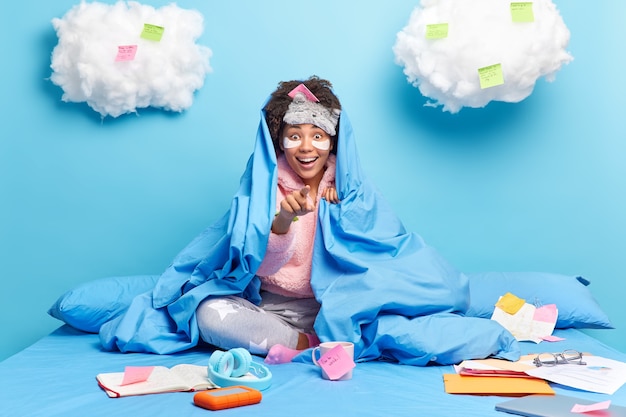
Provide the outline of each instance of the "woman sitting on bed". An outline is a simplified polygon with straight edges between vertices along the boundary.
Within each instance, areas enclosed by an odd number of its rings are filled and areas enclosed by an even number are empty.
[[[319,341],[312,327],[320,307],[314,296],[310,281],[313,250],[316,230],[318,201],[322,198],[331,203],[339,202],[335,185],[335,158],[338,120],[341,107],[339,100],[332,91],[330,82],[313,76],[309,80],[281,82],[265,107],[267,123],[277,156],[278,176],[276,212],[272,225],[265,256],[256,274],[261,280],[261,302],[258,306],[241,297],[232,295],[211,297],[201,302],[196,311],[201,338],[208,343],[224,349],[243,347],[254,353],[267,355],[265,361],[269,363],[289,362],[299,351],[317,345]]]
[[[196,346],[200,339],[222,349],[241,347],[265,356],[268,363],[288,362],[301,350],[323,341],[346,341],[354,343],[355,361],[384,359],[412,365],[447,364],[491,356],[515,360],[520,356],[515,338],[494,320],[464,316],[469,304],[469,279],[415,233],[409,232],[361,168],[352,127],[329,82],[314,77],[305,81],[282,82],[263,107],[255,146],[227,214],[192,240],[176,257],[159,278],[153,290],[136,296],[125,312],[100,326],[102,348],[127,352],[175,353]]]

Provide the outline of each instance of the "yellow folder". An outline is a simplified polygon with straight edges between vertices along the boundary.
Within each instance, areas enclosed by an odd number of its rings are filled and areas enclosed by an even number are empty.
[[[518,396],[532,394],[539,394],[554,395],[555,393],[546,380],[530,377],[482,376],[470,376],[455,374],[443,374],[445,392],[452,394],[496,395],[511,396]]]

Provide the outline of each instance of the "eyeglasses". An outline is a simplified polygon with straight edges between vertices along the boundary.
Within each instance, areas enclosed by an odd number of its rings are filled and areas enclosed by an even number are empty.
[[[567,364],[586,365],[586,362],[582,361],[583,354],[575,350],[566,350],[561,353],[543,353],[539,354],[534,358],[533,362],[536,367],[547,366],[555,366],[561,364]]]

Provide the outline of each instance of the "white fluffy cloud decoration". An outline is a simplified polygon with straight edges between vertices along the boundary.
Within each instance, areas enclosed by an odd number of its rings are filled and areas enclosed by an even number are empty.
[[[97,2],[87,3],[83,1],[69,10],[62,18],[56,18],[51,21],[58,37],[58,43],[53,50],[51,62],[52,74],[50,80],[64,90],[62,100],[66,102],[85,102],[104,117],[133,113],[139,108],[152,107],[181,112],[192,105],[195,91],[202,87],[206,74],[211,71],[209,62],[212,52],[209,48],[195,43],[203,31],[203,17],[198,11],[182,9],[173,4],[158,9],[135,2],[118,2],[112,5]]]
[[[442,105],[444,111],[455,113],[466,107],[480,108],[492,101],[519,102],[531,94],[538,79],[544,77],[551,82],[562,65],[570,62],[573,58],[565,49],[569,43],[570,33],[554,4],[549,0],[535,0],[531,2],[513,2],[502,0],[422,0],[420,5],[413,10],[408,23],[398,34],[393,50],[398,64],[404,66],[404,73],[411,84],[417,87],[423,95],[434,100],[425,104],[434,107]]]

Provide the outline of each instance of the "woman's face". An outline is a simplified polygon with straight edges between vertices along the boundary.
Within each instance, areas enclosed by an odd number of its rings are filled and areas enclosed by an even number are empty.
[[[324,174],[324,168],[329,155],[332,149],[332,143],[330,135],[320,128],[311,124],[300,124],[296,125],[285,125],[282,132],[282,139],[280,142],[280,146],[290,167],[302,179],[304,183],[316,189]]]

